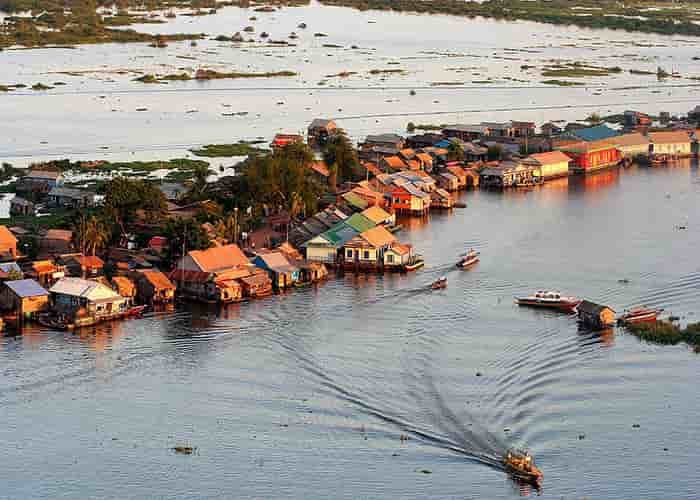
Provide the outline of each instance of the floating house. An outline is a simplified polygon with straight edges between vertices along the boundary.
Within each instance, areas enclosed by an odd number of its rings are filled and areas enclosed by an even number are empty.
[[[65,276],[65,267],[57,264],[51,260],[38,260],[30,263],[26,266],[24,271],[25,277],[35,279],[42,287],[49,288],[57,281]]]
[[[478,140],[485,136],[490,135],[490,131],[488,127],[482,124],[459,124],[446,127],[442,131],[443,136],[449,138],[455,137],[465,141],[469,141]]]
[[[330,119],[314,119],[309,126],[307,130],[307,141],[310,146],[315,147],[322,147],[326,145],[330,137],[338,133],[338,128],[336,123]]]
[[[609,307],[584,300],[577,307],[577,314],[580,321],[587,326],[596,329],[603,329],[609,327],[614,326],[615,322],[615,311]]]
[[[21,318],[30,318],[48,309],[49,303],[49,292],[38,283],[31,279],[20,279],[22,280],[6,281],[0,287],[0,306],[3,310],[15,313]]]
[[[127,300],[105,285],[96,281],[73,277],[67,277],[59,280],[50,288],[52,309],[56,312],[69,318],[78,327],[91,325],[123,316],[127,309]]]
[[[683,130],[674,131],[649,132],[650,146],[650,152],[654,155],[666,155],[674,157],[686,157],[690,156],[692,152],[691,147],[691,140],[688,132]]]
[[[61,173],[57,171],[51,171],[36,169],[30,171],[23,177],[18,180],[16,187],[17,192],[28,193],[32,199],[45,195],[53,188],[63,184],[63,177]]]
[[[529,186],[540,184],[543,180],[539,166],[512,161],[502,161],[497,165],[484,168],[480,172],[479,184],[487,188],[498,189]]]
[[[72,276],[84,278],[94,278],[102,275],[104,268],[104,262],[100,257],[94,256],[87,256],[80,254],[62,256],[60,260],[61,260],[69,274]]]
[[[634,159],[635,157],[648,156],[650,148],[650,141],[648,137],[638,132],[634,132],[632,133],[624,134],[600,141],[601,144],[608,144],[617,148],[621,153],[623,158],[630,159]]]
[[[396,238],[387,230],[382,226],[378,226],[363,232],[349,240],[343,247],[343,267],[348,269],[363,270],[379,270],[383,268],[384,258],[384,253],[392,244],[396,242]]]
[[[592,142],[612,138],[621,135],[617,131],[604,124],[596,125],[597,126],[579,128],[570,132],[571,136],[583,141]]]
[[[372,224],[377,225],[383,225],[389,227],[393,227],[396,223],[396,215],[393,213],[389,213],[380,207],[378,206],[372,206],[361,212],[361,215],[369,220]]]
[[[59,208],[67,208],[71,209],[88,208],[92,207],[96,205],[96,197],[95,193],[79,189],[69,188],[56,186],[51,189],[48,194],[48,198],[47,202],[49,206]]]
[[[313,238],[301,246],[306,249],[306,259],[310,261],[319,262],[329,265],[334,265],[338,258],[339,252],[345,244],[347,242],[359,234],[357,230],[344,222],[341,222],[330,229]]]
[[[299,267],[290,261],[284,253],[280,251],[266,250],[258,251],[252,262],[258,267],[268,272],[274,288],[279,290],[291,287],[296,283],[300,281],[301,271]]]
[[[451,195],[446,189],[439,188],[434,191],[430,193],[431,201],[431,208],[446,209],[451,209],[454,205],[454,201]]]
[[[387,270],[404,270],[406,266],[412,262],[413,258],[413,247],[409,244],[402,244],[395,241],[391,246],[384,251],[384,268]]]
[[[563,152],[573,159],[570,167],[571,173],[582,174],[618,165],[622,159],[622,154],[616,145],[612,145],[605,141],[597,141],[593,142],[581,142],[561,147],[558,149]]]
[[[57,229],[49,229],[39,242],[40,250],[39,252],[41,256],[50,257],[67,254],[73,251],[73,246],[72,242],[73,234],[71,230]]]
[[[34,215],[36,212],[34,203],[24,198],[16,196],[10,201],[10,214],[16,216],[21,216]]]
[[[560,151],[554,151],[550,152],[533,154],[522,160],[522,164],[536,167],[540,169],[540,173],[543,179],[547,180],[561,177],[565,177],[569,175],[569,166],[571,162],[571,158]]]
[[[404,214],[421,216],[427,214],[430,208],[431,201],[430,194],[415,187],[412,183],[406,182],[404,185],[396,186],[391,190],[391,207],[395,212]]]

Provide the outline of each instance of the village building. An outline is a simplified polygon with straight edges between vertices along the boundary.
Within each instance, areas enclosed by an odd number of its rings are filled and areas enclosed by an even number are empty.
[[[147,248],[152,251],[160,254],[164,253],[167,249],[168,245],[168,241],[166,237],[162,236],[154,236],[147,242]]]
[[[158,189],[162,192],[166,200],[175,203],[181,200],[186,193],[187,195],[188,189],[185,185],[181,183],[171,182],[161,182],[157,184]]]
[[[560,151],[554,151],[550,152],[533,154],[522,160],[521,164],[532,166],[539,168],[544,181],[560,177],[565,177],[569,175],[569,165],[571,162],[571,158]]]
[[[259,251],[253,259],[253,263],[258,267],[268,272],[274,288],[279,290],[291,287],[296,283],[300,281],[300,268],[288,260],[286,255],[280,251],[264,250],[266,251]]]
[[[17,314],[19,318],[31,318],[48,309],[49,303],[49,292],[43,288],[40,284],[31,279],[20,279],[22,280],[7,281],[0,285],[0,306],[5,311],[10,311]]]
[[[396,134],[386,133],[382,134],[368,135],[362,144],[360,149],[377,148],[387,148],[397,152],[405,147],[405,141],[403,137]]]
[[[364,210],[369,206],[369,202],[364,198],[358,194],[352,191],[348,191],[339,196],[337,203],[344,205],[353,213],[360,212]]]
[[[457,178],[457,188],[460,190],[467,188],[467,178],[468,176],[467,171],[462,168],[459,164],[459,162],[452,164],[448,164],[445,168],[446,171]]]
[[[52,260],[38,260],[30,263],[26,266],[24,271],[25,277],[34,279],[36,281],[43,287],[48,289],[57,281],[65,276],[65,267],[57,264]]]
[[[431,208],[444,209],[451,209],[454,205],[454,201],[451,195],[446,189],[439,188],[434,191],[430,193],[431,199]]]
[[[389,270],[405,270],[405,266],[411,264],[413,259],[413,247],[409,244],[403,244],[396,242],[384,251],[384,269]]]
[[[236,244],[231,244],[223,246],[214,247],[204,250],[194,250],[187,253],[176,266],[177,269],[188,270],[210,273],[214,273],[221,272],[240,267],[246,268],[251,265],[249,260]]]
[[[61,187],[57,186],[49,190],[47,204],[52,207],[76,209],[81,208],[88,208],[96,205],[96,195],[91,192],[79,189]]]
[[[574,144],[561,147],[558,149],[563,152],[573,159],[570,165],[570,173],[581,174],[591,172],[613,166],[618,165],[622,159],[622,154],[616,145],[612,145],[605,141],[596,141],[592,142],[581,142]]]
[[[17,246],[18,240],[12,232],[4,225],[0,225],[0,262],[13,261],[17,259],[18,255]]]
[[[374,190],[369,187],[369,184],[364,181],[359,185],[355,186],[350,192],[355,196],[361,198],[367,204],[362,210],[366,209],[368,207],[374,206],[385,207],[387,204],[387,199],[382,193]],[[354,208],[360,208],[361,204],[355,204]],[[348,200],[345,196],[343,200]]]
[[[199,301],[214,303],[227,303],[240,301],[243,297],[242,285],[235,279],[249,275],[248,271],[244,269],[234,269],[221,273],[211,273],[199,271],[175,269],[165,278],[177,284],[177,290],[182,297]],[[139,296],[154,303],[163,303],[171,301],[155,292],[155,289],[168,290],[161,285],[155,286],[153,275],[139,279]]]
[[[551,122],[547,122],[540,127],[542,134],[548,137],[557,136],[564,132],[563,128]]]
[[[649,138],[651,143],[650,150],[654,155],[666,155],[676,157],[687,157],[691,155],[691,140],[688,132],[683,130],[675,131],[649,132]]]
[[[358,231],[344,222],[341,223],[311,239],[302,245],[306,252],[306,259],[310,261],[319,262],[329,265],[334,265],[338,258],[340,250],[345,243],[357,235]]]
[[[326,145],[330,137],[338,133],[339,130],[335,121],[328,119],[314,119],[309,126],[307,130],[307,140],[309,145],[313,147],[322,147]]]
[[[621,153],[623,158],[632,159],[643,156],[646,157],[649,155],[650,141],[648,137],[638,132],[633,132],[598,141],[602,144],[608,144],[617,148]]]
[[[361,215],[365,217],[375,225],[383,225],[386,227],[393,227],[396,223],[396,216],[394,213],[390,213],[386,211],[380,207],[376,206],[372,206],[361,212]]]
[[[406,147],[406,148],[401,149],[398,154],[399,157],[403,160],[407,162],[414,159],[416,155],[416,151],[414,149]]]
[[[135,282],[136,288],[136,294],[140,302],[147,304],[162,304],[174,302],[175,297],[176,287],[166,275],[160,271],[153,269],[148,269],[135,272],[132,276]]]
[[[268,296],[273,292],[272,283],[269,277],[265,271],[261,269],[257,269],[253,274],[243,277],[238,280],[242,288],[243,294],[245,297],[252,298],[260,298]]]
[[[17,216],[22,216],[35,215],[36,212],[35,205],[33,202],[19,196],[15,196],[10,202],[10,215]]]
[[[600,124],[592,127],[585,127],[574,130],[570,133],[571,136],[580,140],[589,142],[598,141],[611,138],[620,135],[617,131],[604,124]]]
[[[628,110],[623,113],[624,125],[626,130],[640,129],[648,127],[652,124],[651,118],[646,114],[640,112]]]
[[[585,300],[584,300],[578,305],[576,310],[580,321],[587,326],[596,329],[602,329],[613,326],[615,322],[615,311],[609,307],[601,305]]]
[[[46,257],[50,257],[67,254],[73,251],[73,246],[72,242],[73,234],[71,230],[57,229],[50,229],[40,238],[39,245],[39,255]]]
[[[130,279],[124,276],[115,276],[110,280],[113,287],[118,294],[122,297],[126,299],[126,303],[128,307],[133,306],[136,298],[137,293],[137,289],[135,283]]]
[[[34,200],[45,195],[53,188],[63,185],[63,177],[61,173],[57,171],[49,171],[37,169],[32,169],[25,176],[20,178],[15,186],[18,193],[28,193],[28,196]]]
[[[356,230],[359,234],[376,226],[374,222],[360,213],[356,213],[344,221],[344,223]]]
[[[448,171],[438,173],[435,177],[437,180],[437,185],[441,188],[449,192],[459,191],[460,187],[460,183],[459,178]]]
[[[23,272],[19,265],[15,262],[5,262],[0,264],[0,281],[8,281],[20,279],[24,278]]]
[[[56,312],[69,318],[77,326],[87,326],[103,321],[117,318],[123,315],[127,309],[127,300],[110,288],[100,282],[73,277],[65,277],[56,282],[50,289],[51,297],[51,308]]]
[[[421,170],[430,172],[433,168],[434,162],[433,158],[430,154],[423,152],[416,152],[414,159],[419,165]]]
[[[389,173],[404,170],[408,168],[407,164],[397,155],[382,157],[379,161],[378,166],[381,171]]]
[[[104,262],[99,256],[87,256],[80,254],[72,254],[68,255],[62,256],[59,259],[65,267],[70,276],[84,278],[95,278],[99,276],[102,276],[104,268]]]
[[[433,146],[444,139],[444,137],[442,134],[434,133],[424,133],[426,134],[421,134],[410,136],[406,138],[406,146],[415,149],[420,149]]]
[[[520,187],[536,185],[542,182],[542,176],[539,166],[529,165],[516,161],[502,161],[498,165],[486,167],[480,171],[480,185],[487,188],[498,189],[502,189],[514,187]]]
[[[469,141],[478,140],[485,136],[490,135],[490,131],[487,126],[480,124],[459,124],[457,125],[453,125],[446,127],[442,130],[442,135],[447,138],[458,138],[464,141]]]
[[[384,257],[384,253],[392,244],[396,242],[396,238],[382,226],[377,226],[373,228],[363,232],[349,240],[343,247],[343,264],[345,268],[360,270],[379,270],[383,268]]]
[[[512,121],[507,122],[482,122],[481,125],[487,129],[489,137],[508,137],[510,138],[515,137],[515,128]]]
[[[289,134],[277,133],[273,139],[270,145],[272,149],[283,148],[291,144],[304,143],[304,140],[303,136],[296,134]]]
[[[430,194],[422,190],[417,188],[408,181],[402,185],[394,187],[391,191],[391,206],[394,212],[412,215],[426,215],[429,210],[431,201]]]
[[[530,137],[535,135],[536,128],[536,124],[534,122],[516,121],[512,121],[511,124],[513,131],[514,137]]]

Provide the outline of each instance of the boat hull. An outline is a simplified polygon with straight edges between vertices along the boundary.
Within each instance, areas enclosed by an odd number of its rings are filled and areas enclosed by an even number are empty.
[[[581,301],[563,301],[555,302],[549,301],[545,302],[527,298],[516,298],[516,302],[519,306],[537,308],[554,310],[566,312],[573,312]]]
[[[456,266],[461,269],[467,269],[471,267],[472,267],[478,263],[480,259],[478,258],[474,258],[472,259],[468,259],[457,263]]]

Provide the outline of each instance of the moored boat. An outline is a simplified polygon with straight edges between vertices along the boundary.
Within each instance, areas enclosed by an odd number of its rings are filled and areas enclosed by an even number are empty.
[[[414,271],[424,266],[425,264],[424,260],[419,256],[414,256],[404,267],[405,271],[410,272],[410,271]]]
[[[573,312],[578,305],[580,304],[581,300],[575,297],[570,297],[562,296],[559,292],[553,291],[539,291],[534,294],[526,297],[516,297],[515,301],[518,305],[523,306],[543,308],[553,309],[568,312]]]
[[[144,305],[139,305],[137,306],[133,306],[126,310],[124,314],[125,317],[130,317],[137,316],[141,315],[146,308],[146,306]]]
[[[442,289],[447,288],[448,282],[447,278],[444,275],[437,280],[431,284],[431,289],[435,290],[436,289]]]
[[[458,268],[465,269],[470,267],[474,265],[479,262],[479,252],[473,250],[470,250],[464,255],[461,258],[456,264]]]
[[[533,457],[527,452],[518,450],[510,449],[503,458],[503,463],[506,471],[513,476],[519,479],[529,482],[535,486],[539,486],[543,478],[543,474],[539,468],[535,465]]]
[[[664,309],[654,309],[642,307],[638,307],[624,312],[617,320],[620,325],[647,322],[655,322],[658,316]]]

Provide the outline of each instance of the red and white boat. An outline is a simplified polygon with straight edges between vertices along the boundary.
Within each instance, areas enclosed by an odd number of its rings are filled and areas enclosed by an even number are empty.
[[[650,322],[655,322],[658,316],[664,309],[652,309],[643,307],[639,307],[627,311],[618,318],[618,323],[623,324]]]
[[[474,265],[479,262],[479,251],[471,250],[465,254],[456,265],[457,267],[462,269],[466,269]]]
[[[518,305],[532,307],[553,309],[566,312],[573,312],[576,307],[581,303],[581,300],[575,297],[562,296],[559,292],[553,291],[539,291],[534,294],[526,297],[516,297],[515,301]]]

